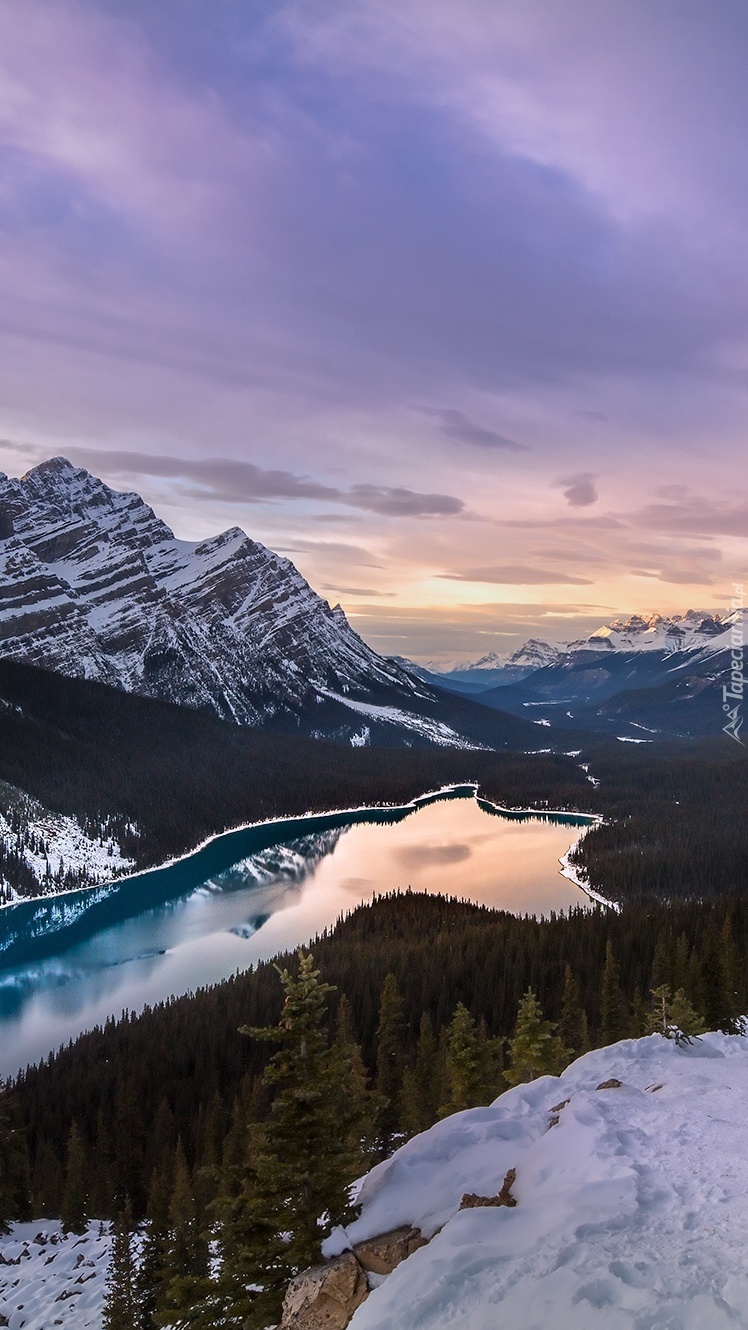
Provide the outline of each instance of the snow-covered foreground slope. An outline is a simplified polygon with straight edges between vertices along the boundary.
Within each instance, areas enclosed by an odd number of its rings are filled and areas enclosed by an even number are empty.
[[[499,1330],[726,1330],[748,1323],[748,1038],[712,1034],[682,1049],[656,1035],[598,1050],[573,1063],[560,1078],[547,1077],[505,1093],[490,1107],[454,1115],[413,1140],[369,1174],[362,1187],[362,1216],[348,1229],[351,1243],[409,1222],[433,1240],[402,1263],[355,1313],[351,1330]],[[516,1168],[516,1208],[458,1209],[462,1193],[496,1194],[509,1168]],[[330,1240],[328,1254],[341,1250],[340,1231]],[[618,1088],[596,1089],[611,1078],[623,1082]]]
[[[505,1093],[490,1107],[454,1115],[408,1143],[364,1179],[360,1219],[328,1241],[327,1254],[404,1224],[416,1224],[431,1241],[380,1282],[352,1318],[351,1330],[610,1330],[731,1330],[748,1325],[748,1038],[711,1034],[682,1049],[656,1035],[594,1051],[571,1065],[560,1078],[547,1077]],[[36,1220],[0,1238],[0,1323],[12,1330],[46,1330],[58,1324],[71,1330],[99,1330],[109,1242],[93,1224],[84,1238],[59,1239],[59,1224]],[[464,1192],[494,1196],[513,1167],[516,1207],[458,1209]],[[596,1088],[613,1079],[621,1086]]]
[[[0,1237],[0,1325],[8,1326],[10,1330],[50,1330],[57,1325],[69,1330],[100,1330],[110,1243],[110,1237],[99,1233],[99,1225],[91,1225],[84,1235],[62,1235],[58,1221],[41,1221],[15,1225],[9,1235]]]

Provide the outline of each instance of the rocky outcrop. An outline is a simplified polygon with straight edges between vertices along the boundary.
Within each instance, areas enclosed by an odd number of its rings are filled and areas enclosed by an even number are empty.
[[[460,1204],[460,1210],[485,1207],[498,1207],[505,1206],[511,1208],[516,1207],[517,1201],[510,1191],[516,1179],[516,1170],[513,1168],[507,1171],[500,1191],[495,1196],[482,1196],[475,1193],[465,1193],[462,1197]]]
[[[427,1244],[419,1229],[407,1225],[361,1242],[352,1249],[333,1259],[310,1268],[298,1275],[289,1285],[284,1301],[280,1330],[345,1330],[356,1309],[367,1298],[370,1286],[369,1276],[377,1278],[389,1275],[402,1261]]]
[[[310,1268],[298,1275],[290,1284],[284,1300],[280,1330],[344,1330],[358,1306],[366,1299],[369,1290],[365,1272],[352,1252],[347,1252],[333,1260]]]
[[[366,1273],[384,1277],[391,1273],[401,1262],[426,1243],[419,1229],[409,1226],[396,1229],[358,1244],[353,1249],[356,1258]]]

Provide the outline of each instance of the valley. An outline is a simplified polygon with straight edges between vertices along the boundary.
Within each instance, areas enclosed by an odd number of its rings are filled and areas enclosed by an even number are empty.
[[[281,1249],[257,1307],[232,1254],[247,1182],[245,1145],[275,1131],[277,1060],[260,1040],[288,1028],[281,999],[322,984],[315,1048],[327,1074],[346,1082],[334,1119],[359,1124],[329,1149],[346,1150],[377,1187],[391,1156],[418,1159],[419,1144],[468,1113],[504,1114],[516,1086],[584,1068],[586,1057],[636,1068],[650,1041],[699,1039],[708,1028],[717,1058],[742,1041],[748,1001],[748,924],[741,884],[748,880],[748,759],[722,727],[722,689],[743,615],[632,616],[559,647],[533,639],[504,659],[495,654],[441,673],[372,651],[286,561],[237,530],[191,545],[180,542],[137,495],[119,493],[63,459],[52,459],[3,489],[0,601],[0,1050],[0,1161],[5,1150],[5,1213],[20,1220],[33,1214],[113,1221],[96,1236],[86,1316],[102,1330],[114,1295],[100,1281],[129,1248],[144,1290],[180,1327],[198,1289],[197,1330],[213,1330],[233,1297],[257,1326],[278,1313],[295,1265]],[[50,1299],[78,1297],[67,1236],[59,1238],[60,1277],[42,1276],[23,1225],[8,1250],[28,1269],[29,1324],[41,1330]],[[386,1290],[371,1283],[353,1322],[409,1305],[390,1275]],[[322,1249],[324,1278],[347,1258],[339,1226]],[[0,1280],[0,1311],[14,1330],[26,1325],[26,1301],[6,1313],[9,1284]],[[165,1283],[184,1242],[191,1242],[187,1284]],[[209,1272],[207,1240],[223,1253],[217,1282]],[[303,979],[306,947],[311,947],[322,978]],[[392,1210],[431,1235],[420,1209]],[[123,1237],[120,1197],[127,1196],[131,1217]],[[521,1157],[533,1168],[535,1137]]]

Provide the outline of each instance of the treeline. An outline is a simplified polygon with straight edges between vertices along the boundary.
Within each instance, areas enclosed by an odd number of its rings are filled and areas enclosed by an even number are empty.
[[[631,745],[620,744],[612,756],[609,749],[595,751],[589,760],[600,783],[597,796],[606,824],[596,828],[583,840],[574,858],[585,869],[591,885],[608,899],[620,901],[654,898],[665,900],[684,898],[702,899],[725,892],[742,891],[748,887],[748,833],[744,814],[748,803],[748,760],[739,746],[726,740],[702,744],[674,743],[631,752]]]
[[[482,1096],[499,1093],[504,1052],[524,993],[532,987],[547,1018],[560,1023],[563,1041],[576,1052],[646,1031],[651,990],[667,985],[673,995],[680,990],[709,1028],[725,1028],[748,1007],[748,900],[738,895],[703,904],[629,905],[620,913],[598,909],[538,921],[428,895],[408,893],[380,898],[358,909],[312,945],[325,980],[336,987],[330,1003],[333,1025],[344,994],[351,1037],[359,1043],[369,1084],[382,1086],[383,1058],[380,1026],[389,988],[397,1009],[397,1052],[386,1091],[390,1136],[419,1129],[455,1099],[449,1081],[447,1053],[450,1030],[461,1003],[485,1054]],[[269,1026],[278,1020],[281,996],[274,965],[263,962],[255,970],[193,995],[176,999],[87,1034],[19,1077],[11,1095],[26,1127],[35,1213],[59,1213],[64,1199],[66,1159],[72,1132],[77,1132],[85,1158],[92,1214],[111,1215],[117,1196],[128,1195],[137,1218],[145,1212],[154,1176],[173,1172],[176,1151],[183,1151],[191,1178],[215,1168],[232,1150],[248,1119],[261,1121],[269,1105],[260,1083],[268,1055],[264,1045],[239,1038],[240,1025]],[[418,1084],[426,1095],[418,1108]]]

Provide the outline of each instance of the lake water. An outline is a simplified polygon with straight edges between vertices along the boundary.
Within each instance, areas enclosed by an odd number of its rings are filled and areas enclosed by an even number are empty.
[[[225,834],[185,860],[105,888],[34,902],[0,911],[0,1075],[9,1075],[107,1018],[219,980],[281,950],[303,944],[357,904],[383,892],[411,888],[456,896],[519,913],[545,914],[587,904],[586,896],[559,872],[559,860],[589,820],[573,816],[500,815],[464,789],[408,810],[327,815]]]

